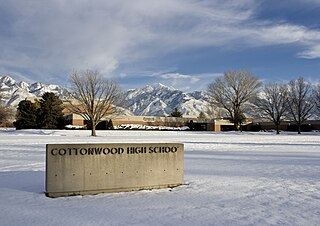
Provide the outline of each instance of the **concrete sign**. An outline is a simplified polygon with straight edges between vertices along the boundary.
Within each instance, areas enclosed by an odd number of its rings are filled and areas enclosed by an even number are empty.
[[[73,195],[96,194],[104,192],[113,192],[172,187],[180,185],[184,183],[184,148],[183,144],[174,143],[140,144],[136,143],[128,144],[47,144],[46,151],[46,195],[50,197],[56,197]]]

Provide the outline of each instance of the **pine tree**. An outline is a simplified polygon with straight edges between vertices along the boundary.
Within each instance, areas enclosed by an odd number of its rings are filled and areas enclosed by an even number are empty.
[[[200,112],[198,118],[201,119],[205,119],[206,117],[206,115],[202,112]]]
[[[62,102],[54,93],[50,93],[48,92],[43,94],[42,98],[40,101],[40,107],[38,112],[38,116],[40,125],[40,128],[52,129],[63,128],[64,124],[64,122],[61,104],[62,104]]]
[[[171,114],[172,117],[182,117],[182,114],[176,107],[173,112]]]
[[[16,122],[14,124],[16,128],[17,129],[32,129],[37,128],[37,112],[38,108],[36,103],[32,103],[31,101],[27,100],[23,100],[19,102],[17,112],[16,118]]]
[[[111,119],[108,121],[107,128],[109,130],[113,130],[114,128],[112,120]]]

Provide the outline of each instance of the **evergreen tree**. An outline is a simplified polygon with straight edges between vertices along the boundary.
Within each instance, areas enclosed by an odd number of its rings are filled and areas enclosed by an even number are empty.
[[[176,107],[173,112],[171,114],[172,117],[182,117],[182,114]]]
[[[61,104],[62,106],[62,102],[54,93],[50,93],[48,92],[43,94],[42,98],[40,101],[40,107],[38,113],[38,117],[40,125],[40,128],[53,129],[60,129],[64,127],[64,121]]]
[[[32,129],[37,128],[37,112],[38,108],[36,103],[32,103],[31,101],[27,100],[23,100],[19,102],[17,112],[16,118],[16,122],[14,124],[17,130],[18,129]]]
[[[107,130],[113,130],[114,128],[112,120],[110,119],[108,122],[107,126]]]
[[[205,119],[206,117],[206,115],[202,112],[200,112],[198,118],[201,119]]]

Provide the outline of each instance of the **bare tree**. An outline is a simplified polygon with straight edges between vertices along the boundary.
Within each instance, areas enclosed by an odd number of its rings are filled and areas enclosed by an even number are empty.
[[[256,103],[257,107],[261,110],[262,114],[262,116],[267,118],[273,122],[276,128],[277,134],[280,134],[279,129],[280,125],[283,120],[288,114],[289,109],[288,102],[288,93],[287,86],[285,85],[280,85],[276,83],[271,84],[270,82],[270,84],[266,84],[264,87],[264,94],[265,96],[257,98]]]
[[[116,82],[111,80],[105,79],[102,77],[98,71],[87,70],[83,72],[75,72],[70,76],[72,85],[72,92],[71,94],[76,101],[71,101],[69,107],[68,107],[70,111],[81,116],[90,123],[91,129],[91,135],[96,137],[96,127],[99,122],[105,117],[109,115],[110,116],[117,113],[115,106],[119,104],[123,96],[122,91]]]
[[[8,107],[1,104],[0,105],[0,126],[4,126],[8,121],[11,116],[10,112],[9,111]]]
[[[12,123],[14,116],[13,109],[9,106],[6,105],[5,101],[1,92],[0,90],[0,126],[6,126],[12,124]]]
[[[314,94],[314,95],[316,107],[318,110],[319,115],[320,113],[320,84],[319,84],[315,87]]]
[[[217,107],[224,108],[227,112],[231,120],[234,124],[234,129],[239,131],[241,124],[245,118],[244,115],[247,112],[250,105],[250,101],[254,99],[256,96],[261,84],[257,78],[245,70],[240,70],[238,71],[228,71],[224,73],[224,77],[217,79],[208,86],[208,93],[210,98],[210,102]]]
[[[305,82],[303,78],[301,77],[296,80],[294,80],[290,81],[289,86],[289,106],[290,114],[297,125],[298,127],[298,134],[301,134],[301,126],[311,115],[315,104],[314,103],[312,92],[312,87],[309,83]]]
[[[14,111],[12,107],[8,106],[3,103],[0,102],[0,126],[12,126],[12,123],[14,119],[14,115],[15,115]]]

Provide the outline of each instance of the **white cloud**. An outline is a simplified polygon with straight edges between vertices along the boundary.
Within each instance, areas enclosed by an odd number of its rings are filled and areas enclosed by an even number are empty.
[[[163,0],[159,1],[143,0],[121,0],[95,1],[83,0],[79,1],[71,0],[58,0],[36,1],[14,0],[10,1],[0,0],[1,7],[10,14],[11,18],[8,28],[8,34],[0,33],[0,44],[2,48],[0,55],[2,68],[14,67],[31,71],[41,77],[48,75],[60,76],[61,80],[65,79],[65,74],[75,69],[94,68],[109,76],[116,71],[123,75],[127,73],[124,69],[128,65],[134,65],[138,62],[152,63],[150,59],[160,58],[177,50],[188,50],[195,48],[210,46],[228,46],[229,48],[243,46],[263,46],[295,43],[306,49],[297,55],[306,58],[319,58],[320,31],[289,23],[276,24],[269,21],[257,21],[254,14],[260,5],[255,0]],[[170,74],[175,79],[180,79],[187,75],[177,74]],[[195,84],[197,77],[184,77]],[[141,63],[137,67],[146,66]]]
[[[206,90],[207,88],[208,83],[211,82],[218,77],[222,76],[224,74],[220,73],[211,73],[197,74],[191,75],[176,73],[168,73],[164,74],[155,75],[153,76],[157,76],[162,79],[161,82],[162,83],[167,85],[172,86],[180,90],[186,91],[195,90]]]
[[[320,38],[320,31],[314,30],[310,30],[305,27],[301,26],[291,25],[280,25],[276,27],[272,29],[271,29],[267,29],[265,33],[267,34],[269,30],[270,30],[269,34],[268,35],[270,37],[274,36],[279,43],[297,43],[303,45],[306,50],[301,52],[301,53],[296,54],[300,57],[305,58],[319,58],[320,56],[320,50],[319,46]]]
[[[299,57],[309,59],[313,59],[320,58],[320,45],[316,45],[314,46],[310,49],[304,51],[298,54]]]
[[[178,73],[170,73],[166,74],[161,74],[160,77],[166,79],[188,79],[193,77],[191,75],[187,75]]]

